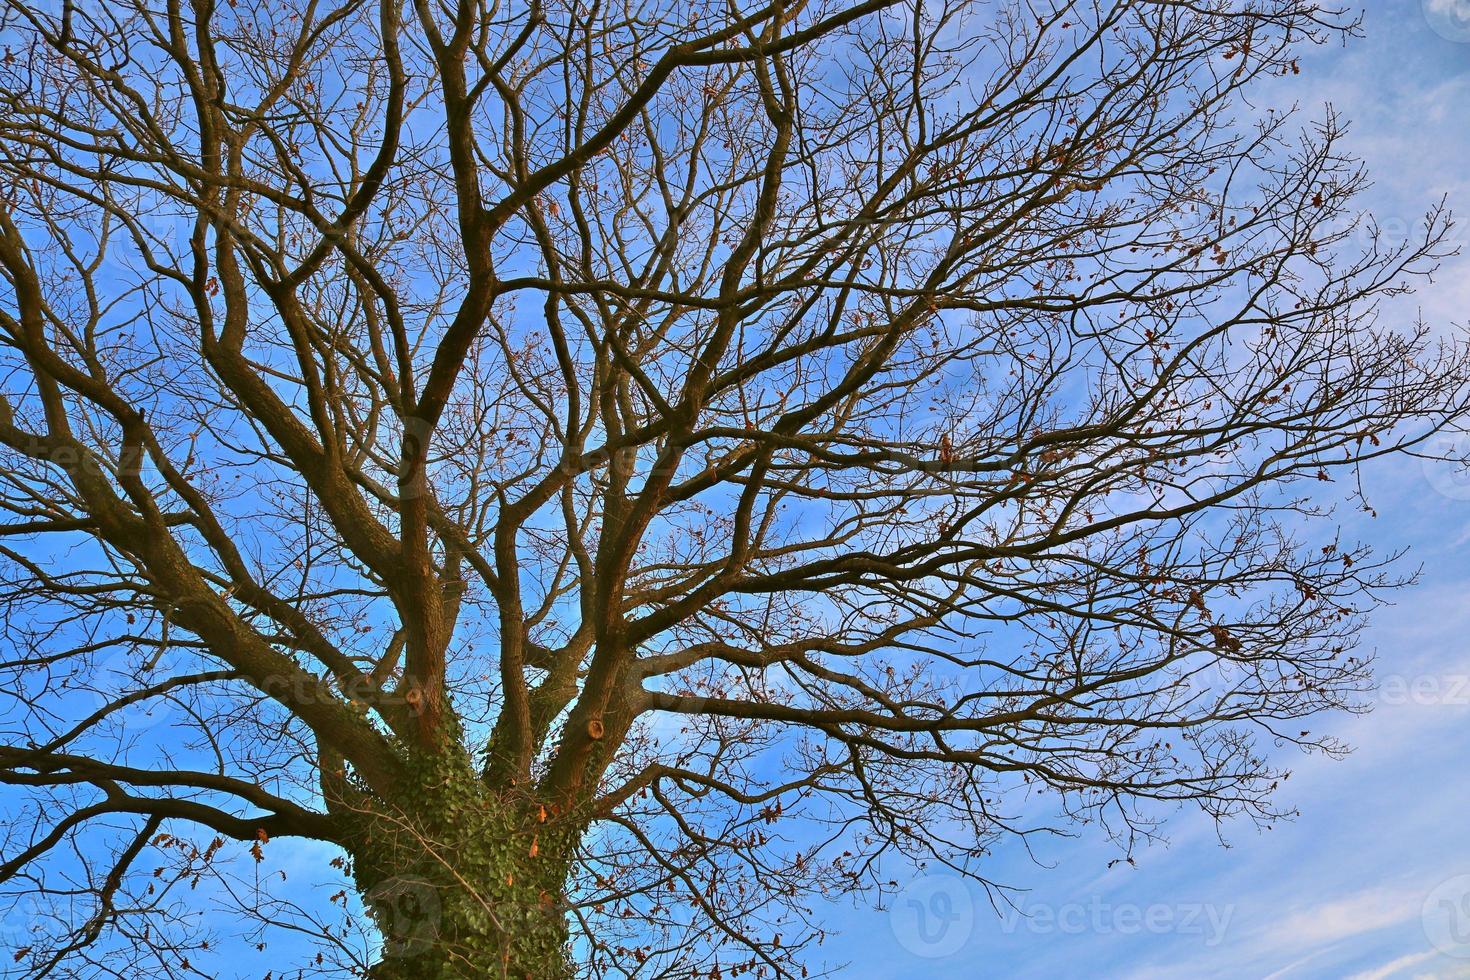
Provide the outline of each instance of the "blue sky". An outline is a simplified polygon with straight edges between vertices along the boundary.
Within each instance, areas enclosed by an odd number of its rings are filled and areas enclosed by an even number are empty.
[[[1027,889],[1015,897],[1024,914],[993,911],[982,888],[942,876],[920,876],[885,910],[834,908],[826,954],[850,978],[1098,977],[1445,978],[1470,977],[1470,652],[1470,482],[1447,467],[1403,458],[1364,474],[1378,518],[1343,516],[1348,529],[1371,541],[1409,545],[1408,565],[1422,568],[1421,580],[1379,615],[1365,642],[1379,655],[1376,709],[1368,716],[1325,719],[1324,724],[1357,748],[1346,760],[1296,756],[1279,800],[1300,810],[1299,819],[1266,832],[1244,824],[1219,828],[1198,814],[1174,814],[1164,828],[1168,842],[1136,853],[1137,866],[1107,864],[1119,853],[1086,827],[1074,839],[1039,843],[1029,857],[1020,846],[1002,847],[988,871],[992,879]],[[1470,0],[1374,0],[1364,12],[1364,39],[1320,50],[1303,60],[1303,72],[1262,93],[1247,113],[1296,104],[1315,114],[1329,103],[1352,125],[1345,143],[1367,162],[1375,183],[1363,204],[1390,233],[1401,234],[1443,195],[1462,222],[1470,222]],[[1470,254],[1446,262],[1434,284],[1385,312],[1446,326],[1470,322]],[[1470,224],[1461,224],[1454,236],[1464,247]]]

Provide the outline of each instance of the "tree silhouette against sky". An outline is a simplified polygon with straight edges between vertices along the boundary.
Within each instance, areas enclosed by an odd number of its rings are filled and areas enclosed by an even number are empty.
[[[1464,343],[1377,314],[1445,253],[1446,214],[1429,212],[1418,241],[1387,241],[1352,210],[1365,175],[1338,147],[1339,120],[1258,112],[1243,92],[1263,77],[1297,72],[1299,47],[1352,33],[1352,19],[1306,0],[1183,0],[509,5],[472,0],[70,0],[49,6],[6,0],[0,20],[0,665],[4,896],[33,912],[14,967],[40,977],[105,961],[122,976],[185,976],[256,967],[209,959],[281,927],[312,937],[316,970],[382,977],[799,976],[823,966],[813,901],[851,892],[878,901],[907,866],[943,866],[986,882],[984,855],[1007,839],[1095,823],[1127,855],[1175,804],[1269,824],[1278,780],[1262,743],[1338,752],[1304,718],[1359,706],[1369,667],[1353,640],[1383,591],[1402,581],[1387,555],[1340,536],[1331,506],[1368,508],[1353,480],[1362,461],[1414,448],[1463,411],[1470,371]],[[274,838],[325,841],[341,854],[319,880],[351,882],[332,902],[374,912],[383,939],[366,951],[286,899],[231,886],[270,866]],[[214,874],[244,918],[190,920],[191,889]]]

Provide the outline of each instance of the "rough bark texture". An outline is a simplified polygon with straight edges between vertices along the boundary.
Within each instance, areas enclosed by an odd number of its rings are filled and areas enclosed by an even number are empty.
[[[571,819],[528,804],[522,795],[493,793],[463,755],[414,756],[410,781],[395,805],[360,795],[339,804],[339,814],[353,829],[346,842],[355,883],[383,934],[384,950],[371,975],[388,980],[434,980],[464,977],[560,978],[571,977],[565,892],[579,830]]]

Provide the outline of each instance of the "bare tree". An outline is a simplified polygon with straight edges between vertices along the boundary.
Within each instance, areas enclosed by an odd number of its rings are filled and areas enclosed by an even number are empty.
[[[1267,76],[1299,72],[1299,46],[1353,32],[1351,19],[1306,0],[925,0],[771,4],[320,0],[4,0],[0,73],[0,459],[6,840],[0,873],[9,901],[84,903],[25,935],[14,962],[31,975],[202,976],[218,944],[192,935],[179,903],[225,850],[268,858],[271,837],[327,841],[382,927],[383,946],[356,962],[341,930],[238,896],[261,919],[313,932],[330,966],[378,977],[801,974],[821,933],[811,897],[884,893],[896,861],[937,862],[984,880],[983,855],[1005,838],[1095,821],[1128,852],[1176,804],[1268,823],[1277,779],[1260,741],[1337,752],[1300,720],[1328,709],[1357,710],[1369,667],[1353,642],[1381,590],[1400,582],[1384,557],[1339,536],[1329,505],[1369,507],[1353,486],[1359,463],[1415,446],[1463,409],[1470,373],[1466,350],[1417,324],[1380,325],[1377,305],[1435,266],[1449,222],[1435,209],[1417,242],[1386,242],[1352,210],[1365,176],[1338,147],[1338,120],[1256,113],[1241,93]]]

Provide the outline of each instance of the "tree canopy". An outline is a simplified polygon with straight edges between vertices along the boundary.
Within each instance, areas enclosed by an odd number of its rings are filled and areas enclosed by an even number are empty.
[[[91,961],[139,978],[246,969],[182,911],[202,876],[240,903],[242,935],[270,925],[312,936],[319,969],[379,977],[800,975],[823,966],[816,901],[851,892],[875,900],[914,862],[986,879],[985,856],[1008,839],[1093,823],[1127,854],[1175,804],[1269,823],[1280,778],[1262,744],[1337,751],[1302,719],[1359,706],[1369,659],[1354,643],[1367,613],[1402,577],[1387,554],[1340,535],[1332,507],[1370,507],[1354,487],[1360,463],[1415,447],[1464,410],[1470,366],[1464,342],[1379,314],[1445,253],[1446,214],[1431,209],[1416,241],[1389,241],[1354,210],[1366,175],[1342,149],[1336,116],[1257,111],[1244,93],[1299,68],[1300,47],[1352,33],[1352,18],[1308,0],[926,0],[761,4],[344,0],[4,0],[0,24],[0,776],[6,817],[0,888],[31,915],[14,962],[37,977]],[[349,883],[332,903],[377,911],[383,942],[366,948],[291,898],[245,889],[282,837],[326,842],[339,855],[319,880]],[[249,852],[243,873],[215,869],[224,854]]]

